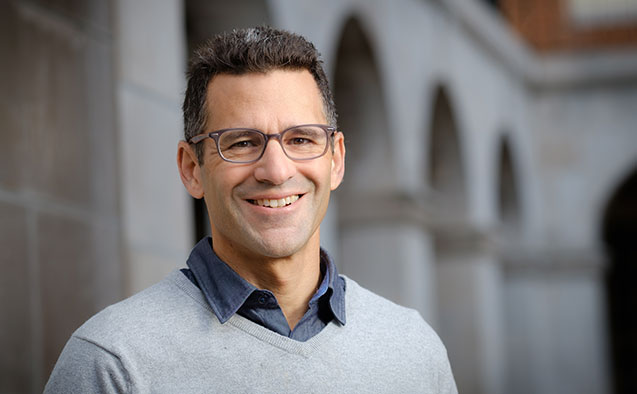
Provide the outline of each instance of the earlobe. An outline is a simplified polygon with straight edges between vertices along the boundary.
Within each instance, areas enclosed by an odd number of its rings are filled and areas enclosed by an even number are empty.
[[[182,182],[191,196],[198,199],[203,197],[203,188],[201,180],[201,169],[193,148],[186,141],[180,141],[178,145],[177,158],[177,162],[178,168]]]
[[[332,155],[331,168],[331,191],[335,190],[339,186],[342,181],[344,175],[345,167],[345,147],[343,134],[338,131],[334,137],[334,150]]]

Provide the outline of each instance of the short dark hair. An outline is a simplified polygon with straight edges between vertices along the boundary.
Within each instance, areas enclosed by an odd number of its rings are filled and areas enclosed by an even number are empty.
[[[194,136],[203,132],[207,120],[206,101],[207,87],[212,78],[218,74],[231,74],[238,75],[257,72],[263,73],[278,69],[298,70],[305,69],[311,73],[321,93],[325,116],[330,126],[337,127],[337,115],[333,99],[319,53],[313,44],[300,35],[267,26],[260,26],[255,28],[237,29],[216,35],[207,41],[195,51],[190,61],[187,74],[187,86],[183,105],[184,125],[184,136],[187,141]],[[203,144],[199,144],[195,147],[199,162],[203,164]]]

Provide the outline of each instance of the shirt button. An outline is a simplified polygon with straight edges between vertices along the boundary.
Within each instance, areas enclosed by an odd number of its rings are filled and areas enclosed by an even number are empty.
[[[260,296],[258,300],[259,303],[263,305],[264,304],[265,304],[267,300],[265,296]]]

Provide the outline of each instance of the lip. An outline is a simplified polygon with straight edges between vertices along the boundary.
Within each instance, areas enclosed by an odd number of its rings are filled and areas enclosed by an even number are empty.
[[[263,200],[268,199],[272,200],[276,199],[276,200],[297,195],[298,195],[300,199],[305,193],[299,192],[287,192],[289,193],[268,194],[269,195],[263,194],[253,195],[243,199],[248,200],[259,200],[259,199]]]
[[[295,194],[289,194],[277,195],[277,197],[270,197],[272,196],[264,197],[260,196],[255,198],[248,198],[243,200],[252,207],[264,210],[267,212],[278,211],[286,211],[292,209],[296,206],[298,201],[301,200],[305,193],[301,193]],[[298,196],[298,198],[289,204],[284,206],[275,207],[271,207],[258,204],[256,200],[278,200],[288,198],[286,197]]]

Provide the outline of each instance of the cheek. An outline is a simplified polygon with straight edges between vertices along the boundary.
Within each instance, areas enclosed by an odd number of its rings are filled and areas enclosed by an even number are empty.
[[[323,193],[329,194],[330,191],[333,190],[338,183],[336,181],[328,166],[316,179],[319,179],[317,186]]]
[[[209,211],[218,211],[223,205],[224,194],[224,190],[227,190],[226,180],[218,175],[219,174],[218,170],[213,170],[207,169],[203,184],[205,200]]]
[[[208,184],[207,191],[209,199],[211,204],[213,204],[212,208],[216,210],[223,209],[226,204],[227,206],[228,201],[231,197],[232,190],[232,186],[227,183],[222,179],[218,179],[214,180],[210,180]]]
[[[319,162],[313,163],[309,162],[315,165],[309,166],[299,167],[299,172],[307,179],[313,183],[316,189],[324,189],[329,187],[331,183],[331,166],[330,162]]]
[[[252,183],[251,179],[252,173],[250,168],[228,168],[221,165],[216,171],[212,177],[208,179],[208,184],[206,190],[211,204],[215,204],[210,208],[220,214],[230,211],[235,211],[239,207],[241,195],[251,188]]]
[[[215,163],[207,167],[205,173],[205,182],[207,191],[219,195],[230,192],[232,188],[241,182],[246,176],[244,168],[235,168],[225,165],[226,163],[215,157]]]

